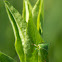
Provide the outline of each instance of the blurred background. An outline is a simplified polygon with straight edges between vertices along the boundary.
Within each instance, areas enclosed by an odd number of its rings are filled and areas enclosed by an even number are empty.
[[[15,40],[13,30],[11,25],[7,14],[5,8],[3,1],[4,0],[0,0],[0,51],[8,55],[9,56],[10,56],[16,60],[18,61],[16,62],[19,62],[19,60],[15,50],[14,44]],[[22,14],[23,4],[23,0],[6,0],[9,1],[20,13],[21,14]],[[30,1],[33,7],[34,5],[36,1],[36,0],[31,1],[33,0],[30,0]]]
[[[44,22],[43,35],[45,41],[49,43],[49,62],[62,62],[62,0],[44,0]]]

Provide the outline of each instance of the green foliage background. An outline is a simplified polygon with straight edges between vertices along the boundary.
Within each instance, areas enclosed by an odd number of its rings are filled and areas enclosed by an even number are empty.
[[[45,0],[44,3],[44,17],[45,15],[44,22],[45,20],[44,27],[43,31],[44,29],[44,35],[43,33],[44,39],[44,40],[50,43],[49,48],[49,62],[62,62],[62,58],[61,60],[62,56],[62,52],[61,54],[62,50],[62,1],[60,0]]]

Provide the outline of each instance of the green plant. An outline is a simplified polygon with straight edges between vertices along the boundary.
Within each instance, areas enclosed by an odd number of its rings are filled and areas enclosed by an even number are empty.
[[[15,49],[19,57],[20,61],[21,62],[48,62],[48,44],[45,43],[47,42],[44,42],[42,34],[43,34],[43,30],[41,29],[43,29],[44,17],[44,11],[43,4],[43,0],[38,0],[35,5],[34,8],[33,8],[28,0],[24,0],[23,3],[23,12],[21,17],[20,13],[9,3],[10,2],[4,1],[7,13],[13,28],[15,37]],[[1,53],[0,54],[0,61],[3,62],[16,62],[16,61],[9,57]]]

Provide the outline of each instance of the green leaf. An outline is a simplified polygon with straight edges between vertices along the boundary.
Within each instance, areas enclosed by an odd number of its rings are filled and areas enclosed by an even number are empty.
[[[15,60],[8,56],[0,52],[0,62],[17,62]]]
[[[26,22],[28,22],[29,16],[29,12],[27,4],[27,1],[25,1],[25,5],[26,11]]]
[[[29,13],[28,9],[27,2],[28,1],[28,2],[31,7],[32,10],[32,7],[29,1],[28,0],[24,0],[23,1],[23,15],[22,13],[23,18],[27,23],[29,18]]]
[[[37,0],[29,0],[30,4],[31,2],[32,7],[33,7]]]
[[[44,42],[37,29],[34,23],[32,15],[32,9],[30,9],[30,4],[29,7],[29,17],[28,24],[27,29],[28,27],[28,33],[34,44],[38,44]]]
[[[21,55],[20,56],[25,58],[21,60],[24,60],[25,59],[25,62],[29,62],[32,54],[31,52],[32,52],[32,48],[31,47],[32,47],[32,42],[30,41],[28,34],[27,34],[27,28],[26,28],[27,27],[27,24],[26,21],[23,20],[23,18],[21,18],[21,16],[19,13],[12,5],[10,5],[8,2],[5,2],[5,4],[8,9],[14,18],[19,31],[20,37],[22,41],[23,49],[24,49],[24,56],[22,56],[23,53],[21,54],[21,52],[20,51],[22,51],[21,48],[16,50],[20,50],[19,52],[17,51],[18,53],[20,53]],[[15,46],[16,48],[19,48]],[[18,44],[18,45],[20,45]],[[28,53],[30,53],[28,54]],[[17,41],[17,40],[16,40]],[[17,43],[16,43],[17,44]],[[25,57],[24,56],[25,56]],[[22,61],[23,62],[23,61]]]
[[[38,55],[38,62],[48,62],[48,44],[40,44],[37,46],[39,46],[38,50],[39,48]]]
[[[23,0],[23,9],[22,16],[24,19],[25,21],[26,19],[26,11],[25,4],[25,0]]]
[[[34,62],[38,62],[38,51],[34,45],[34,44],[38,45],[38,44],[43,42],[43,40],[39,33],[40,32],[38,32],[33,20],[32,15],[32,10],[30,5],[29,4],[28,2],[27,7],[28,5],[29,15],[29,19],[27,25],[27,30],[29,37],[30,38],[32,43],[34,47],[30,47],[33,49],[32,54],[31,61]]]
[[[43,0],[38,0],[35,5],[32,12],[33,16],[33,19],[38,31],[39,31],[40,28],[42,33],[42,27],[44,26],[40,26],[43,25],[43,14],[44,16],[43,9]],[[40,23],[41,21],[41,24]]]
[[[33,34],[35,32],[32,30],[32,27],[35,30],[35,28],[33,27],[34,25],[33,25],[33,22],[32,22],[33,20],[32,20],[32,13],[31,13],[31,9],[30,8],[32,7],[29,5],[29,3],[27,2],[26,6],[27,5],[29,12],[29,18],[27,23],[27,32],[30,39],[31,40],[31,43],[30,44],[31,44],[31,53],[32,54],[30,59],[30,62],[37,62],[38,60],[37,59],[38,59],[38,51],[37,50],[35,50],[35,46],[33,44],[36,43],[36,41],[33,35],[35,35]],[[33,25],[33,26],[32,25]],[[32,36],[33,36],[33,37]],[[34,40],[35,40],[35,41]]]
[[[40,0],[38,0],[35,5],[32,11],[33,17],[34,22],[37,28],[37,19],[39,11]]]
[[[16,24],[15,19],[10,10],[8,7],[8,6],[12,7],[7,1],[3,2],[5,3],[6,10],[8,15],[13,28],[15,37],[15,47],[20,59],[20,61],[24,62],[24,53],[22,44],[19,33],[19,30]],[[16,13],[16,15],[17,15],[17,14]]]
[[[44,0],[42,2],[41,9],[40,20],[40,24],[41,36],[43,34],[43,30],[44,22]]]
[[[25,1],[25,5],[26,5],[28,12],[29,11],[29,15],[28,18],[29,16],[27,23],[27,28],[26,32],[27,36],[26,34],[27,38],[26,36],[27,41],[25,41],[24,48],[25,46],[26,56],[26,61],[29,62],[30,61],[31,62],[35,62],[33,61],[37,62],[38,60],[37,59],[38,55],[37,57],[38,53],[35,49],[34,44],[33,46],[34,43],[33,38],[34,40],[33,36],[31,39],[30,35],[32,36],[34,35],[31,35],[33,32],[30,28],[33,28],[32,25],[29,25],[33,23],[31,21],[30,23],[28,22],[32,20],[32,18],[31,20],[32,16],[29,10],[30,10],[30,9],[28,9],[29,6],[31,8],[31,6],[28,1]],[[30,29],[30,31],[28,30]],[[31,16],[31,17],[30,18],[30,16]],[[34,27],[34,29],[35,29],[35,28]],[[29,34],[29,33],[30,33],[31,34]],[[28,49],[28,47],[29,47],[29,48]],[[36,57],[35,58],[35,56],[36,56]]]

